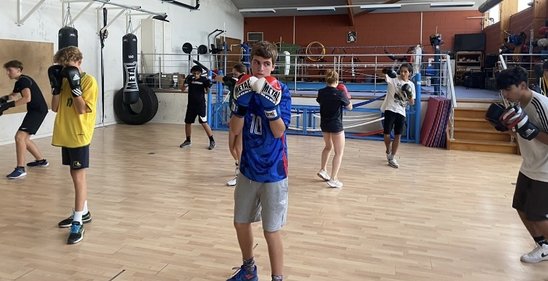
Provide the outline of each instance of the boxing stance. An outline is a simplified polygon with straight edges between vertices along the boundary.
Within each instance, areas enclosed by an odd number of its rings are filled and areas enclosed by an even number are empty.
[[[246,66],[238,62],[232,69],[232,75],[223,76],[219,75],[215,76],[215,81],[224,83],[229,89],[229,108],[233,108],[234,104],[234,89],[235,85],[240,78],[247,72]],[[239,162],[241,154],[242,146],[242,139],[241,135],[234,135],[230,129],[229,132],[229,150],[235,162],[236,169],[235,170],[235,177],[226,182],[227,186],[235,186],[239,172]]]
[[[91,222],[91,216],[87,204],[87,191],[86,170],[89,166],[89,146],[92,140],[95,126],[98,91],[97,83],[94,77],[82,71],[81,66],[83,55],[77,47],[71,46],[59,50],[54,57],[55,64],[49,67],[48,74],[52,88],[52,110],[57,113],[53,130],[52,145],[61,147],[63,165],[69,166],[75,192],[75,203],[72,215],[58,223],[59,228],[70,227],[67,244],[75,244],[83,240],[84,230],[84,223]]]
[[[388,165],[394,168],[398,168],[399,164],[395,157],[398,150],[405,123],[407,105],[413,105],[415,100],[415,88],[413,82],[409,80],[412,68],[409,63],[403,63],[399,69],[399,75],[392,69],[384,69],[382,73],[385,73],[387,85],[387,93],[380,110],[384,112],[384,140]],[[390,133],[394,130],[394,139],[392,143]]]
[[[520,67],[504,70],[498,74],[496,78],[497,88],[501,90],[502,94],[512,105],[507,108],[500,104],[492,104],[486,114],[486,118],[498,131],[509,131],[516,135],[521,155],[523,160],[518,175],[514,193],[512,207],[516,209],[521,220],[535,242],[536,246],[532,251],[521,256],[521,262],[536,263],[548,259],[548,211],[548,98],[528,88],[528,78],[527,71]]]
[[[185,120],[185,128],[186,140],[179,146],[182,148],[191,146],[191,126],[195,121],[197,116],[200,124],[201,124],[209,139],[209,144],[208,149],[211,150],[215,148],[216,144],[214,140],[212,131],[207,122],[205,94],[211,86],[211,83],[208,78],[201,76],[202,72],[202,67],[196,65],[191,68],[191,75],[187,76],[183,83],[180,85],[180,90],[184,92],[188,86],[188,99]]]
[[[352,105],[349,100],[350,96],[344,84],[339,84],[339,76],[337,72],[333,70],[328,70],[325,78],[327,86],[319,90],[316,100],[320,105],[320,126],[325,144],[321,157],[321,168],[317,175],[325,181],[327,181],[328,186],[334,188],[339,188],[343,187],[343,183],[338,180],[338,173],[341,165],[345,142],[345,135],[342,121],[343,117],[343,107],[351,111]],[[332,163],[332,172],[330,177],[326,170],[329,156],[333,147],[335,154]]]
[[[288,195],[287,144],[285,134],[291,118],[291,97],[287,86],[270,75],[274,68],[274,63],[278,55],[276,46],[268,42],[262,41],[254,45],[251,52],[251,66],[253,75],[243,75],[235,86],[234,93],[235,104],[230,122],[230,130],[236,135],[242,134],[243,144],[240,166],[240,171],[234,193],[234,224],[243,260],[243,264],[240,268],[228,281],[258,281],[257,268],[255,264],[253,252],[253,237],[251,223],[261,220],[269,254],[273,281],[283,281],[283,245],[280,231],[285,223],[287,214]]]
[[[27,112],[15,136],[17,165],[15,169],[5,177],[11,179],[15,179],[25,177],[27,173],[24,166],[25,158],[25,152],[28,151],[34,156],[35,161],[25,164],[29,167],[47,167],[49,164],[36,145],[30,138],[30,136],[36,134],[48,112],[48,106],[38,85],[32,77],[22,74],[23,68],[23,64],[19,61],[13,60],[3,64],[9,78],[16,80],[14,87],[11,94],[6,96],[0,97],[0,115],[9,108],[26,104]],[[20,98],[16,98],[20,95]]]

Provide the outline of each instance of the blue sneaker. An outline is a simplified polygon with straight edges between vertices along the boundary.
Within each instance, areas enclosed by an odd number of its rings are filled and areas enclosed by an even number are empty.
[[[253,272],[248,272],[245,270],[243,264],[232,276],[231,278],[227,279],[227,281],[258,281],[257,271],[257,267],[255,265]]]
[[[77,221],[73,221],[71,227],[69,235],[67,242],[67,244],[74,244],[79,243],[82,239],[83,241],[84,228],[83,224]]]
[[[24,167],[16,167],[13,172],[7,175],[6,177],[9,179],[16,179],[21,178],[27,175],[26,171],[25,171]]]

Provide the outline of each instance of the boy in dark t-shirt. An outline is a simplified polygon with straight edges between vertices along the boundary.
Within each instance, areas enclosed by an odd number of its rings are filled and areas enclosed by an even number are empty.
[[[33,141],[30,140],[30,136],[36,134],[48,112],[48,106],[37,83],[29,76],[22,74],[23,64],[19,61],[13,60],[3,64],[9,78],[16,80],[12,93],[6,96],[0,97],[0,115],[9,108],[26,104],[27,108],[27,112],[15,136],[17,161],[17,165],[13,172],[7,175],[7,178],[12,179],[22,178],[27,174],[24,166],[25,156],[25,151],[29,151],[35,158],[35,161],[26,164],[30,167],[47,167],[49,164]],[[17,98],[20,94],[21,98]]]
[[[201,76],[202,72],[202,68],[196,65],[191,68],[191,74],[185,80],[180,89],[184,92],[188,88],[188,100],[185,121],[185,128],[186,140],[179,146],[182,148],[191,146],[191,126],[195,121],[196,117],[198,117],[199,122],[204,129],[209,139],[209,144],[208,149],[210,150],[214,149],[216,145],[214,140],[212,131],[207,122],[207,117],[205,95],[211,86],[210,80],[205,77]]]

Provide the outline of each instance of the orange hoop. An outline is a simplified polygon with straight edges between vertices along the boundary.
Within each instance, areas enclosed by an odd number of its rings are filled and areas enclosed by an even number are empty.
[[[316,62],[321,60],[324,58],[326,51],[326,50],[323,44],[318,41],[311,41],[307,46],[305,52],[307,56],[307,59],[311,60],[309,61],[314,61]],[[318,54],[312,54],[310,49],[314,47],[312,46],[316,46],[321,47],[321,54],[317,55]]]

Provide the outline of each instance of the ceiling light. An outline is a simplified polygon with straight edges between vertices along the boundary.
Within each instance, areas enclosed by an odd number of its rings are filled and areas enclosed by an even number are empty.
[[[239,12],[242,13],[276,13],[276,10],[271,8],[254,8],[252,9],[240,9]]]
[[[360,8],[363,9],[394,9],[401,8],[401,4],[370,4],[368,5],[361,5]]]
[[[336,10],[335,7],[331,6],[326,6],[322,7],[307,7],[297,8],[297,11],[334,11]]]
[[[429,6],[433,8],[439,7],[437,8],[444,7],[470,7],[474,6],[475,3],[473,2],[437,2],[429,4],[431,5]]]

